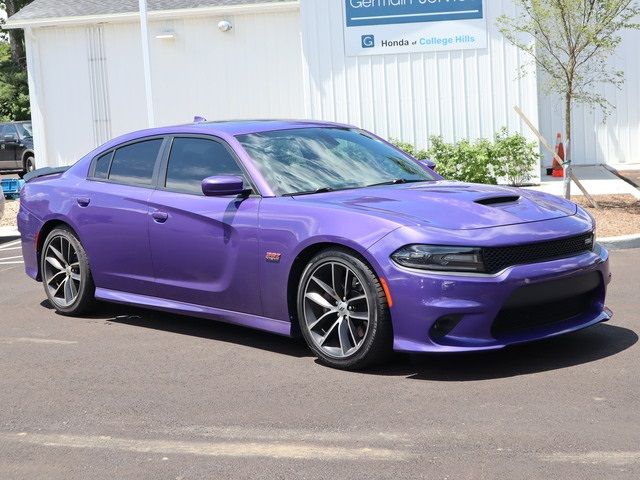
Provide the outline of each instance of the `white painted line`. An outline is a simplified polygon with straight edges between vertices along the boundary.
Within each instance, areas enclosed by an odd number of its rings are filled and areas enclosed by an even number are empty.
[[[4,262],[0,261],[0,265],[9,265],[20,264],[24,264],[24,262],[22,261],[14,261]]]
[[[21,244],[21,240],[17,240],[4,244],[0,245],[0,250],[3,250],[8,248],[9,247],[13,247]]]
[[[388,449],[351,447],[339,447],[316,444],[293,444],[269,442],[256,443],[200,442],[152,439],[148,440],[141,440],[100,436],[71,435],[24,433],[0,433],[0,440],[17,442],[49,447],[113,450],[149,454],[195,455],[199,456],[220,457],[271,458],[317,460],[325,462],[350,460],[355,461],[371,460],[376,461],[404,461],[412,457],[406,452]]]
[[[584,453],[566,453],[558,452],[542,457],[548,461],[574,463],[597,464],[604,464],[614,466],[623,466],[638,463],[640,463],[640,451],[593,451]]]
[[[476,9],[474,10],[469,10],[453,12],[434,12],[430,13],[408,14],[389,15],[381,16],[374,16],[352,17],[351,18],[352,21],[357,20],[363,20],[386,19],[401,18],[424,17],[436,16],[449,15],[460,15],[472,13],[479,13],[481,10]]]
[[[11,337],[0,337],[0,344],[30,343],[39,344],[44,344],[67,345],[76,344],[79,342],[75,341],[57,340],[53,339],[24,337],[15,338]]]
[[[10,251],[15,250],[19,250],[23,247],[19,246],[18,246],[16,247],[6,248],[0,247],[0,252]]]
[[[17,255],[19,256],[14,256],[10,257],[0,258],[0,261],[14,260],[15,259],[22,258],[22,255]]]

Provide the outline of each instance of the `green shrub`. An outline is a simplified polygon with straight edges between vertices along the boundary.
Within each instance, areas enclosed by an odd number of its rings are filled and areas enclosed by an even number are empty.
[[[509,184],[519,186],[526,184],[531,178],[532,170],[540,158],[540,154],[536,142],[530,142],[520,133],[509,135],[506,129],[501,129],[495,136],[495,146],[496,154],[502,164],[502,177],[506,178]]]
[[[530,179],[532,170],[539,156],[537,144],[533,142],[528,142],[526,138],[520,134],[509,135],[506,129],[501,129],[495,136],[493,140],[481,139],[475,141],[463,140],[456,143],[446,143],[441,136],[430,137],[431,147],[427,150],[417,149],[414,145],[396,140],[391,140],[394,145],[411,155],[420,160],[429,159],[436,163],[438,172],[447,179],[474,183],[497,184],[499,179],[504,179],[513,185],[522,185]]]

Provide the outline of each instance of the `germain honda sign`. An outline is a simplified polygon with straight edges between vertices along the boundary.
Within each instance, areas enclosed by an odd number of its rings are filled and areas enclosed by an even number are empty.
[[[345,51],[348,56],[425,52],[487,48],[487,32],[483,0],[345,0]]]

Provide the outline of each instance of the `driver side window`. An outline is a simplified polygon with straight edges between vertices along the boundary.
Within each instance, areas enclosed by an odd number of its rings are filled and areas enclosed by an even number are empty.
[[[216,141],[203,138],[189,138],[177,137],[173,141],[168,161],[165,189],[174,191],[202,195],[201,181],[208,177],[228,175],[239,176],[246,179],[245,175],[233,156],[224,145]]]

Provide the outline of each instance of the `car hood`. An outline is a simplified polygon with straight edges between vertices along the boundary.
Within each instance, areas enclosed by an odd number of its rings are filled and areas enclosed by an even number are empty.
[[[577,211],[575,204],[554,196],[534,191],[517,188],[487,185],[481,185],[447,181],[386,186],[349,190],[295,197],[298,201],[328,204],[340,208],[347,208],[393,220],[403,225],[425,226],[453,230],[470,230],[535,222],[575,215]]]

